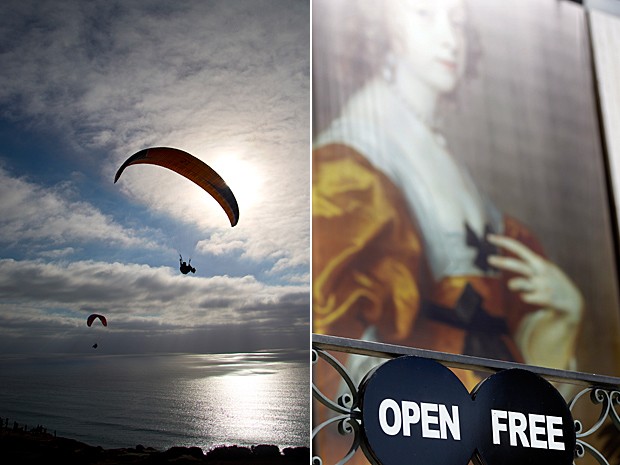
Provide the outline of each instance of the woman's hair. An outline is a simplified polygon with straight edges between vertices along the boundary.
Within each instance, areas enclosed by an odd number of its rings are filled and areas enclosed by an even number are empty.
[[[393,35],[389,13],[395,9],[382,7],[374,0],[313,0],[313,45],[313,102],[320,103],[320,107],[313,107],[315,134],[321,131],[337,114],[347,99],[368,81],[380,73],[388,71],[390,66],[386,59],[391,55]],[[470,20],[465,25],[465,38],[467,45],[464,78],[470,79],[476,76],[481,53],[478,35],[472,26]],[[466,4],[466,18],[471,17]],[[446,97],[454,99],[454,92]]]

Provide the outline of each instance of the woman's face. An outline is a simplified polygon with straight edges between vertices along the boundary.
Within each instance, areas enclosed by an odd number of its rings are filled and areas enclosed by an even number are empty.
[[[404,83],[410,79],[415,79],[441,93],[452,91],[464,71],[466,46],[464,30],[465,14],[463,0],[408,0],[404,2],[390,2],[393,7],[389,20],[393,29],[393,49],[399,74],[398,79]]]

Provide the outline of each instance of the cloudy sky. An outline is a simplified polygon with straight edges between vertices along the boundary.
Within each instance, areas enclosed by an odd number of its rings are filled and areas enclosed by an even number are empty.
[[[110,1],[48,1],[10,0],[3,2],[0,18],[0,237],[0,352],[85,352],[97,341],[101,352],[119,353],[156,351],[207,352],[309,347],[310,156],[309,7],[308,0]],[[233,228],[215,200],[183,177],[162,168],[143,165],[129,167],[115,185],[114,173],[129,155],[150,146],[174,146],[203,159],[225,179],[239,201],[240,223]],[[110,325],[86,327],[86,316],[93,312],[106,314]],[[179,254],[191,259],[197,273],[182,276],[178,269]]]

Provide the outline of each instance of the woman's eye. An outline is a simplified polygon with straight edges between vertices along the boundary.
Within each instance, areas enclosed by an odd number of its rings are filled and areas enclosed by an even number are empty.
[[[454,14],[450,16],[450,21],[452,25],[459,28],[463,28],[465,25],[465,17],[461,14]]]
[[[452,24],[459,27],[463,27],[465,24],[465,15],[463,11],[459,9],[460,10],[454,11],[450,14],[450,19]]]
[[[426,18],[430,17],[432,14],[431,10],[426,8],[417,8],[415,11],[415,15],[416,13],[419,17]]]

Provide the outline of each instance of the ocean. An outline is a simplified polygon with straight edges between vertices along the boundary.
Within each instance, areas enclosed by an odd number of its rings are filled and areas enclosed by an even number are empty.
[[[50,433],[106,448],[134,447],[139,444],[161,450],[174,446],[197,446],[206,451],[216,446],[272,444],[284,447],[310,446],[310,367],[308,354],[282,352],[235,353],[202,355],[188,354],[140,355],[101,355],[95,354],[28,356],[0,355],[0,417],[12,427],[14,422],[29,429],[41,425]]]

